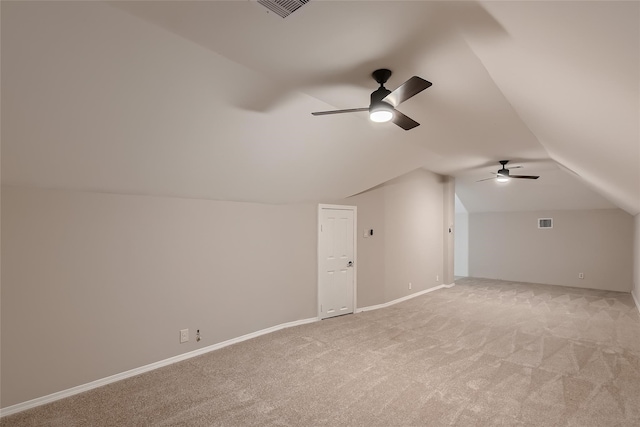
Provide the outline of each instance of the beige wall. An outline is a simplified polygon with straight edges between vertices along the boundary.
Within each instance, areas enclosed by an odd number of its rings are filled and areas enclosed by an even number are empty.
[[[469,228],[469,215],[466,211],[462,213],[456,213],[455,218],[455,227],[454,231],[455,243],[455,275],[464,277],[469,276]]]
[[[317,316],[316,205],[273,205],[8,187],[2,187],[2,241],[1,338],[2,407],[14,405],[283,323]],[[442,284],[445,272],[444,201],[450,199],[444,177],[422,170],[416,171],[340,203],[358,206],[358,308],[380,304]],[[179,344],[179,329],[190,328],[191,341]],[[363,230],[373,228],[375,236],[364,239]],[[204,339],[196,344],[194,333],[199,328]]]
[[[632,284],[633,260],[633,217],[619,209],[605,210],[533,212],[489,213],[469,213],[469,276],[612,290],[630,292]],[[537,229],[537,218],[553,217],[553,229]],[[577,279],[580,272],[584,273],[584,279]]]
[[[634,218],[634,262],[633,260],[634,266],[634,291],[633,291],[637,301],[640,302],[640,214],[637,214]]]
[[[119,195],[3,187],[2,196],[1,384],[1,403],[4,407],[66,389],[275,325],[316,316],[316,205],[281,206],[185,199]],[[179,344],[179,329],[190,328],[191,342]],[[195,329],[201,329],[203,340],[196,344]]]
[[[386,231],[384,190],[379,189],[366,192],[354,197],[338,201],[338,204],[357,206],[357,259],[357,307],[365,307],[386,302],[385,295],[385,288],[386,266],[384,261],[385,257],[385,248],[384,244]],[[373,237],[363,238],[364,230],[374,229]]]
[[[366,192],[339,202],[338,203],[358,206],[358,307],[366,307],[391,301],[442,284],[444,272],[444,247],[443,230],[445,194],[445,178],[422,169],[413,172]],[[364,230],[374,228],[374,237],[363,238]],[[453,211],[453,196],[449,196],[450,202]],[[413,289],[407,288],[410,281]]]
[[[454,250],[455,242],[454,236],[455,218],[455,179],[452,177],[444,177],[443,199],[443,233],[444,249],[443,276],[441,280],[445,284],[450,284],[454,283],[454,258],[455,254]]]

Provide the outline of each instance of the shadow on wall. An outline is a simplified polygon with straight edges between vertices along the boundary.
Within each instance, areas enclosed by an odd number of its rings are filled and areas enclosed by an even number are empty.
[[[456,277],[465,277],[469,276],[469,213],[457,195],[455,197],[455,214],[454,237],[454,273]]]

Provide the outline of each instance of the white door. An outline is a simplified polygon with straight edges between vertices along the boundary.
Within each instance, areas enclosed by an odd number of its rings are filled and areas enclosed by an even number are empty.
[[[348,206],[319,205],[318,268],[319,280],[318,278],[319,316],[322,319],[354,312],[356,275],[355,260],[355,252],[356,208]]]

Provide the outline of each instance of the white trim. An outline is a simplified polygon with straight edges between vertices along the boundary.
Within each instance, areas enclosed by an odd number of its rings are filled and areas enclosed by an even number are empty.
[[[631,294],[632,296],[636,306],[637,310],[640,312],[640,303],[633,290],[632,289]]]
[[[320,249],[321,237],[322,213],[323,209],[344,210],[348,210],[353,211],[353,247],[354,251],[353,280],[353,313],[356,313],[357,301],[357,269],[358,265],[357,258],[357,242],[358,238],[357,215],[357,206],[324,204],[318,204],[317,227],[317,309],[318,318],[322,320],[321,299],[320,285],[321,279],[321,274],[320,269],[321,261],[320,257],[321,253]]]
[[[357,206],[346,205],[342,205],[324,204],[320,204],[318,205],[319,209],[325,208],[323,209],[327,209],[346,210],[357,210]]]
[[[448,285],[440,285],[400,298],[386,303],[360,308],[356,310],[356,314],[357,313],[379,309],[388,307],[395,304],[429,293],[440,289],[453,287],[456,283],[452,283]]]
[[[209,346],[146,365],[68,389],[64,390],[0,409],[0,418],[20,412],[100,387],[147,372],[201,355],[234,344],[287,328],[306,324],[319,321],[319,318],[315,317],[281,324],[234,338]]]

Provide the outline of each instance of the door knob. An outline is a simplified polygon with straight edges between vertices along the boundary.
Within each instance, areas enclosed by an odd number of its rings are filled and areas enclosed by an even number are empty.
[[[347,267],[352,267],[353,266],[353,262],[351,261],[349,261]]]

